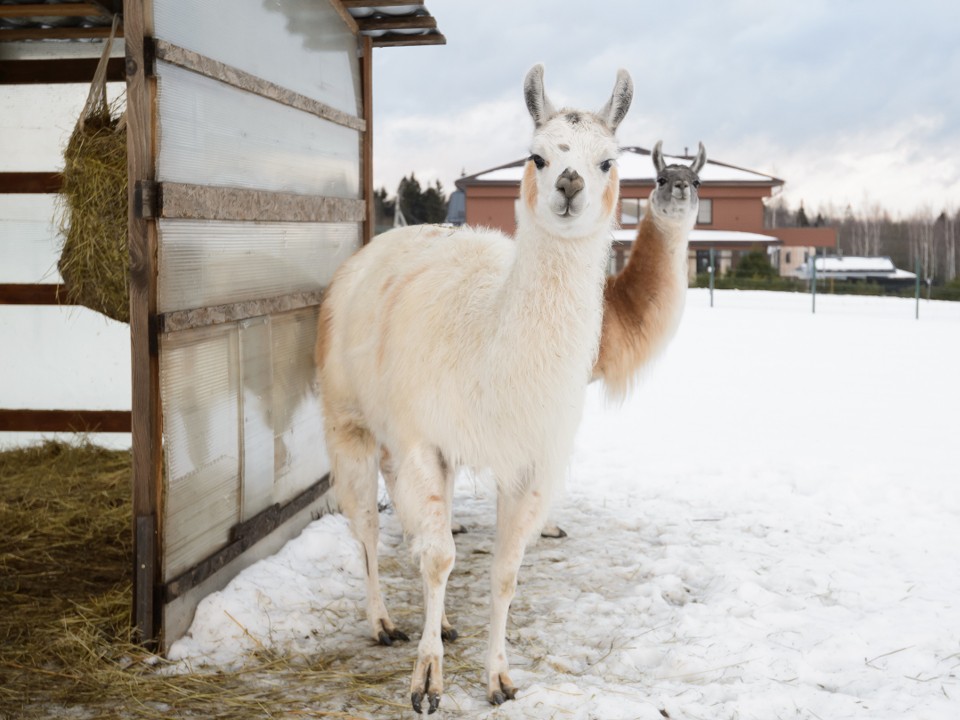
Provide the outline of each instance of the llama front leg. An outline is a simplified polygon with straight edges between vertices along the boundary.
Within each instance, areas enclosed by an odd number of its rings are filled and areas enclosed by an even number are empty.
[[[389,616],[382,597],[379,580],[377,549],[379,533],[379,515],[377,501],[377,474],[376,445],[371,435],[365,429],[327,426],[328,445],[332,462],[333,487],[337,503],[350,522],[352,532],[361,545],[364,555],[366,574],[366,612],[372,638],[382,645],[391,645],[396,640],[409,640],[408,636],[396,628]]]
[[[491,575],[491,622],[486,665],[487,699],[492,704],[498,705],[515,697],[517,690],[509,675],[509,666],[505,644],[506,627],[509,607],[515,593],[518,574],[526,546],[542,526],[546,517],[547,505],[545,495],[534,487],[518,492],[499,491],[497,505],[497,531]]]
[[[424,626],[418,649],[418,657],[411,680],[411,705],[417,713],[421,713],[423,701],[427,700],[429,714],[437,711],[443,689],[443,638],[455,638],[455,632],[446,621],[444,606],[446,585],[455,560],[455,547],[451,532],[449,500],[453,490],[448,486],[453,480],[451,471],[440,452],[433,448],[418,445],[403,458],[396,480],[393,500],[405,532],[412,538],[413,552],[419,556],[424,596]]]

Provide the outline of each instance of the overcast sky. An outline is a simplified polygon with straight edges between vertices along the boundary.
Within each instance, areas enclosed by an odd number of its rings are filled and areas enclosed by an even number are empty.
[[[630,70],[636,89],[633,107],[617,134],[621,144],[650,147],[661,138],[667,153],[678,153],[703,141],[711,158],[785,179],[785,199],[813,211],[828,204],[861,210],[879,203],[900,215],[960,208],[960,0],[943,0],[587,0],[425,0],[447,40],[446,46],[379,48],[374,52],[375,183],[393,194],[401,177],[413,170],[422,182],[439,179],[449,193],[461,171],[471,174],[525,155],[532,128],[522,97],[522,77],[535,62],[546,63],[546,89],[554,103],[598,109],[610,94],[618,66]]]

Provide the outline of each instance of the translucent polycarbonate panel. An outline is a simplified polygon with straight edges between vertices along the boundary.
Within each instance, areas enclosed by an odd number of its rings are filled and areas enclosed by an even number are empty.
[[[61,242],[54,220],[57,195],[9,194],[0,194],[0,283],[18,283],[61,282],[56,266]]]
[[[259,317],[240,322],[239,329],[240,363],[242,376],[243,428],[242,519],[247,520],[274,503],[274,446],[272,408],[273,371],[272,362],[271,323],[269,317]]]
[[[327,284],[338,266],[359,248],[360,236],[358,223],[266,223],[177,220],[160,220],[159,225],[159,257],[158,308],[163,312],[280,296],[294,292],[320,289]]]
[[[325,450],[321,406],[314,388],[315,372],[314,350],[316,342],[319,308],[313,307],[273,316],[272,321],[273,360],[273,414],[276,464],[275,473],[275,501],[285,502],[317,481],[331,469]]]
[[[161,335],[160,363],[164,437],[165,479],[163,506],[164,557],[163,576],[167,581],[183,572],[228,543],[230,529],[240,518],[240,474],[241,468],[238,330],[234,324]]]
[[[157,174],[159,180],[195,184],[256,189],[349,198],[359,198],[360,157],[359,132],[158,60],[159,150]]]
[[[155,37],[227,64],[353,115],[360,114],[358,102],[360,87],[356,38],[327,0],[273,0],[266,2],[251,0],[153,0]]]

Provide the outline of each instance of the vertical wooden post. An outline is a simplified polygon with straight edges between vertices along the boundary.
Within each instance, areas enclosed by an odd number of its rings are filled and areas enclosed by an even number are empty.
[[[364,221],[362,243],[367,244],[372,238],[375,232],[376,224],[373,195],[373,103],[372,82],[373,72],[372,41],[369,36],[360,36],[362,55],[360,59],[361,75],[362,112],[366,126],[362,142],[362,190],[365,202],[366,212],[366,220]]]
[[[142,191],[153,184],[155,177],[155,154],[156,90],[150,48],[153,32],[153,0],[124,0],[127,90],[128,178],[128,228],[130,263],[130,326],[131,330],[133,486],[134,568],[133,622],[140,641],[152,647],[158,642],[161,629],[157,589],[160,585],[161,562],[160,510],[162,488],[161,465],[161,434],[157,307],[157,238],[155,222],[145,218],[142,206]]]

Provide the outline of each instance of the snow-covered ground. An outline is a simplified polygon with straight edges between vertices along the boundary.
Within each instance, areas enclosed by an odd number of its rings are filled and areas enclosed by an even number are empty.
[[[570,537],[540,541],[527,552],[507,634],[519,697],[497,709],[486,705],[481,675],[485,642],[494,501],[486,481],[463,477],[457,487],[456,516],[470,531],[457,537],[458,555],[448,594],[448,613],[462,637],[448,648],[442,715],[451,717],[603,719],[790,719],[956,720],[960,711],[960,303],[922,303],[918,322],[912,300],[820,296],[813,316],[808,295],[719,291],[712,309],[706,291],[692,289],[677,338],[622,406],[611,405],[593,385],[570,465],[567,493],[555,515]],[[343,517],[331,514],[316,521],[277,555],[254,566],[202,603],[188,636],[175,644],[172,655],[186,666],[234,667],[265,647],[289,655],[355,657],[345,664],[359,673],[400,666],[387,693],[405,705],[420,623],[420,583],[396,518],[389,510],[382,514],[381,563],[390,612],[413,640],[390,648],[371,646],[363,619],[363,565]],[[330,709],[366,717],[346,694]],[[413,713],[391,707],[368,717],[399,717]]]

